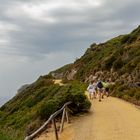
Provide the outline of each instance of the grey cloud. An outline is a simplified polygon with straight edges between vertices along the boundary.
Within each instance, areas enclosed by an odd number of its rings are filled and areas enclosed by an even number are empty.
[[[54,19],[58,20],[58,22],[51,24],[42,21],[38,21],[29,17],[23,15],[20,17],[14,17],[14,15],[11,17],[6,16],[3,20],[19,26],[21,30],[17,31],[13,31],[9,32],[11,39],[10,47],[14,48],[20,54],[24,55],[28,57],[35,57],[40,56],[41,59],[43,56],[50,53],[54,51],[67,51],[71,46],[73,49],[77,47],[80,49],[80,47],[85,48],[92,40],[95,42],[101,42],[101,41],[118,34],[124,31],[126,32],[136,24],[139,24],[140,20],[139,21],[138,15],[140,12],[139,5],[138,7],[139,1],[135,0],[127,2],[126,0],[124,2],[120,1],[113,1],[109,0],[104,2],[104,4],[100,7],[95,8],[90,6],[85,8],[86,9],[80,10],[76,9],[72,11],[71,9],[67,7],[62,9],[58,9],[54,11],[50,14]],[[19,0],[14,3],[8,1],[4,1],[3,5],[8,8],[12,7],[15,3],[19,4]],[[74,41],[76,45],[79,41],[82,44],[78,46],[74,45]],[[34,3],[34,1],[30,1],[30,3]],[[0,17],[4,17],[4,14],[0,16]],[[134,10],[132,13],[130,9]],[[24,3],[28,3],[26,0]],[[73,46],[69,45],[73,43]]]

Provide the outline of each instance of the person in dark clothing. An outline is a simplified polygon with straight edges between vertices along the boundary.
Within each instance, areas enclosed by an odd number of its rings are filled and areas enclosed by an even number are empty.
[[[103,93],[103,86],[102,81],[98,81],[97,84],[97,88],[98,92],[99,102],[101,102],[101,100]]]

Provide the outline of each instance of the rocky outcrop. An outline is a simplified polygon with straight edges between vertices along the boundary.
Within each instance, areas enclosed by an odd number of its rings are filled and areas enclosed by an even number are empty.
[[[56,72],[52,72],[51,75],[56,79],[62,79],[64,77],[64,73],[63,72],[59,73]]]
[[[76,69],[72,69],[72,70],[66,72],[66,78],[69,80],[73,80],[75,75],[77,72],[77,70]]]

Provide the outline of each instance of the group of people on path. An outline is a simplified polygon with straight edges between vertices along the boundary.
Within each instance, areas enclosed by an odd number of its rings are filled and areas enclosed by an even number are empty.
[[[93,98],[97,98],[97,95],[100,102],[101,100],[101,99],[105,98],[104,97],[105,94],[108,98],[109,94],[109,83],[107,82],[100,81],[102,80],[96,82],[94,79],[89,85],[87,88],[87,90],[89,94],[89,99],[93,100]]]

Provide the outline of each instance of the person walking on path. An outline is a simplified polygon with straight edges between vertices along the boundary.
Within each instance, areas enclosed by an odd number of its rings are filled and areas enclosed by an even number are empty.
[[[95,99],[96,99],[97,93],[97,85],[96,81],[92,81],[94,82],[92,83],[94,87],[94,91],[93,94]]]
[[[101,80],[100,79],[97,83],[97,88],[98,92],[99,102],[101,102],[101,98],[103,98],[103,85]]]
[[[95,91],[96,87],[96,82],[94,81],[92,82],[91,82],[87,88],[88,94],[89,92],[89,99],[93,100],[93,97],[96,98],[96,89]]]

